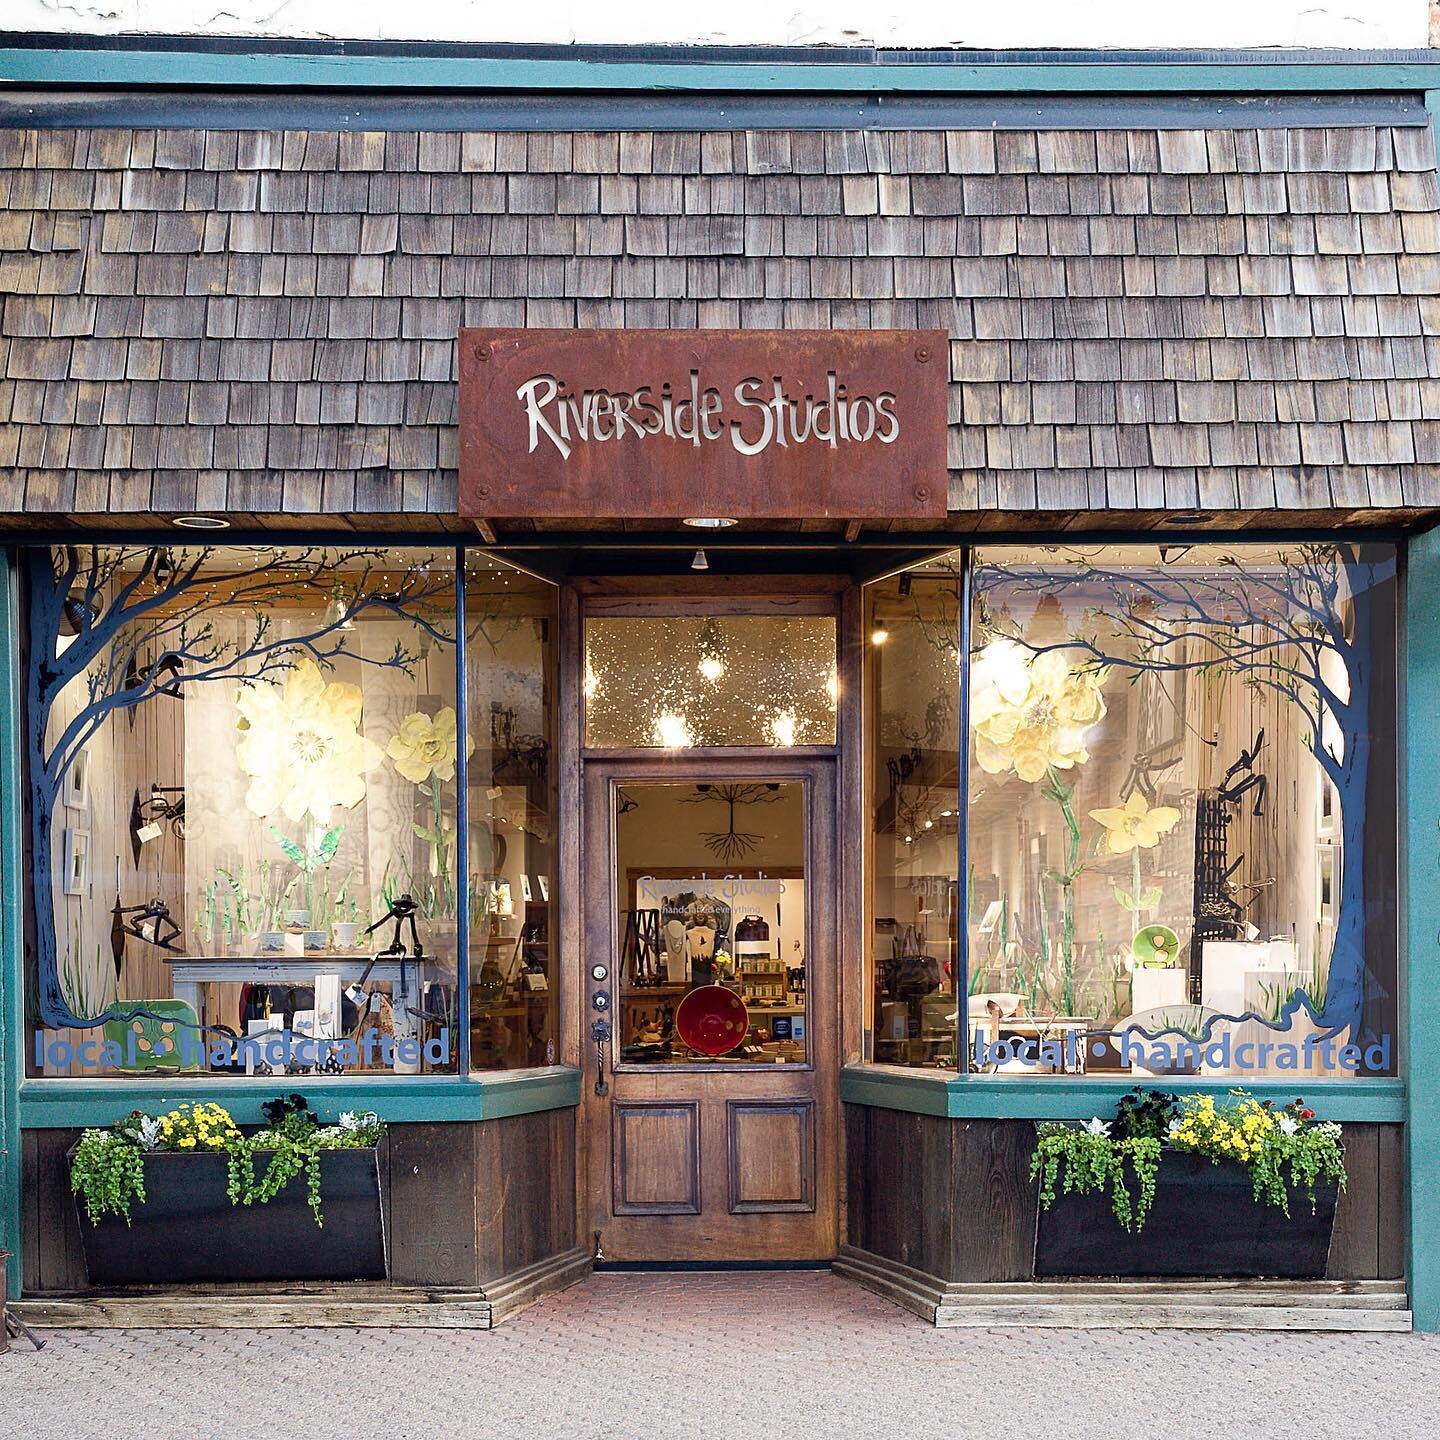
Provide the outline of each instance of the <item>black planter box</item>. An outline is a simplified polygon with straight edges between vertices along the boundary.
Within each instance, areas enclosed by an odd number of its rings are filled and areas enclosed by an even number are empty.
[[[107,1215],[92,1226],[79,1195],[76,1200],[89,1282],[93,1285],[158,1284],[203,1281],[277,1281],[383,1279],[386,1274],[384,1231],[376,1149],[327,1150],[320,1157],[322,1226],[317,1226],[309,1206],[303,1170],[266,1204],[233,1205],[227,1194],[227,1160],[223,1154],[150,1153],[145,1156],[146,1202],[132,1204],[130,1225],[121,1216]],[[256,1174],[262,1174],[269,1157],[262,1154],[255,1159]]]
[[[1127,1233],[1115,1217],[1108,1193],[1064,1194],[1059,1189],[1050,1209],[1039,1209],[1034,1266],[1036,1277],[1097,1277],[1322,1278],[1325,1273],[1338,1193],[1336,1184],[1318,1185],[1313,1215],[1307,1194],[1291,1192],[1289,1220],[1282,1211],[1254,1199],[1249,1171],[1234,1161],[1215,1164],[1201,1156],[1165,1150],[1161,1156],[1154,1202],[1142,1230]]]

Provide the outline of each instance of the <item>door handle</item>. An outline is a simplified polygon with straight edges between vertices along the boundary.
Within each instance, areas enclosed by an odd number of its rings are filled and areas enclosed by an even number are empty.
[[[597,1074],[593,1092],[598,1096],[604,1096],[608,1093],[609,1087],[605,1077],[605,1049],[613,1034],[610,1022],[604,1018],[596,1018],[591,1024],[591,1037],[595,1044],[597,1065]]]

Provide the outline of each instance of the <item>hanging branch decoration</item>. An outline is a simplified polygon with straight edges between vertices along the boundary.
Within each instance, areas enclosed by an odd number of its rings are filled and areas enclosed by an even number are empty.
[[[707,848],[725,863],[736,863],[757,848],[765,836],[759,833],[736,831],[736,805],[771,803],[782,798],[779,785],[772,783],[730,783],[697,785],[695,794],[684,799],[682,803],[695,805],[716,799],[728,806],[728,825],[725,830],[702,832],[702,838]]]
[[[1150,572],[1099,563],[1084,551],[1061,551],[1068,563],[1060,573],[1052,560],[1033,572],[1014,566],[977,566],[977,651],[995,639],[994,594],[1002,588],[1050,598],[1084,588],[1106,598],[1085,612],[1077,634],[1042,644],[1008,632],[1004,638],[1036,655],[1064,651],[1075,665],[1132,677],[1167,671],[1236,677],[1253,690],[1274,694],[1297,708],[1308,731],[1307,746],[1339,797],[1344,866],[1328,985],[1319,1009],[1299,990],[1279,1015],[1212,1016],[1206,1022],[1207,1038],[1215,1024],[1253,1020],[1283,1030],[1302,1008],[1327,1034],[1360,1036],[1367,990],[1364,943],[1365,799],[1373,741],[1369,724],[1373,664],[1368,643],[1378,592],[1396,574],[1393,553],[1359,544],[1326,542],[1296,545],[1258,563],[1227,553],[1206,564],[1174,565]]]
[[[348,647],[354,620],[378,612],[402,618],[430,642],[453,646],[455,637],[441,622],[453,609],[454,575],[421,559],[401,575],[388,568],[386,550],[307,546],[284,551],[259,546],[228,567],[216,547],[67,546],[27,552],[30,641],[25,677],[31,838],[38,924],[36,942],[39,1019],[49,1027],[86,1027],[111,1017],[76,1017],[65,998],[57,962],[53,915],[52,835],[54,810],[66,775],[78,756],[112,716],[129,713],[158,695],[180,698],[192,687],[208,683],[278,679],[304,656],[326,669],[342,658],[409,673],[420,656],[397,641],[389,655],[373,658]],[[325,615],[292,635],[280,634],[273,617],[279,605],[299,599]],[[72,685],[80,686],[84,701],[52,742],[47,736],[59,697]],[[216,616],[245,616],[234,639],[222,635]],[[334,604],[336,569],[342,560],[347,568],[344,604]]]

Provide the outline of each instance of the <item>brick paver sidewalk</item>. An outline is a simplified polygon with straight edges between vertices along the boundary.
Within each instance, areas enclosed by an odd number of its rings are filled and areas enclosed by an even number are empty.
[[[1104,1440],[1195,1440],[1216,1436],[1353,1440],[1357,1433],[1430,1440],[1440,1429],[1440,1341],[1420,1336],[1188,1332],[940,1331],[827,1273],[606,1275],[539,1304],[494,1332],[427,1330],[213,1330],[49,1332],[50,1346],[38,1356],[21,1342],[0,1360],[0,1435],[62,1440],[100,1434],[119,1440],[397,1440],[433,1436],[511,1437],[515,1440],[702,1440],[880,1437],[897,1440],[1006,1436]]]

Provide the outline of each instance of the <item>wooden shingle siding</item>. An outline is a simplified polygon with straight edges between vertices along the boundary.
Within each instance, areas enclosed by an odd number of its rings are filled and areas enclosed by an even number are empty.
[[[455,333],[460,326],[943,327],[951,334],[950,503],[957,525],[989,525],[996,511],[1084,523],[1173,509],[1239,510],[1260,524],[1296,510],[1403,520],[1440,503],[1440,192],[1430,129],[1426,127],[1276,130],[604,133],[0,130],[0,514],[35,525],[57,512],[137,524],[150,509],[405,515],[454,505],[456,444]]]

